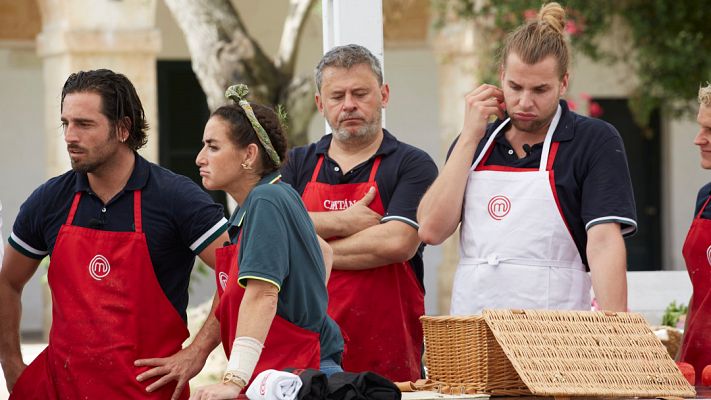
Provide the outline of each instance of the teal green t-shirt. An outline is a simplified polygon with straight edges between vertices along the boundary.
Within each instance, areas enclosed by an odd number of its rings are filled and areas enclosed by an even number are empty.
[[[236,244],[240,231],[242,236],[239,251],[239,284],[245,287],[250,279],[258,279],[274,283],[279,289],[277,314],[295,325],[320,334],[321,358],[334,358],[339,362],[343,347],[343,341],[338,324],[327,315],[328,296],[325,281],[325,266],[313,224],[298,193],[290,186],[280,181],[278,171],[261,179],[230,219],[230,235],[232,242]]]

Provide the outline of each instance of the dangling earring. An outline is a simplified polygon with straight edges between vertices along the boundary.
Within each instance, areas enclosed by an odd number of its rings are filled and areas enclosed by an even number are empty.
[[[249,165],[248,166],[246,162],[243,162],[241,165],[243,169],[248,170],[254,169]]]

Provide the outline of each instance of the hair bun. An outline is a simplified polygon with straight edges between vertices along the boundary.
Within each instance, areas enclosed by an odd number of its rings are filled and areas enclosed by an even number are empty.
[[[554,29],[558,32],[562,34],[564,30],[565,24],[565,20],[566,16],[565,11],[559,3],[555,2],[551,2],[543,5],[540,10],[538,16],[540,23],[548,25]]]

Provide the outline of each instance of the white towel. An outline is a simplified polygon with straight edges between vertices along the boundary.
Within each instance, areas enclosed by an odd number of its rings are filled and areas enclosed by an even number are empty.
[[[295,400],[302,385],[301,380],[297,375],[287,372],[270,369],[259,373],[247,390],[246,395],[250,400]]]

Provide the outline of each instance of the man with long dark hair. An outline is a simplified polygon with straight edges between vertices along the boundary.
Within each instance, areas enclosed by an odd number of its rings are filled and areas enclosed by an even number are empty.
[[[186,327],[187,287],[195,255],[213,266],[215,247],[227,240],[227,226],[221,206],[217,205],[193,182],[145,160],[136,151],[146,143],[147,125],[140,100],[131,82],[123,75],[105,69],[79,72],[68,77],[61,94],[61,123],[72,170],[47,181],[32,193],[22,206],[13,227],[0,274],[0,359],[12,399],[96,399],[100,398],[167,399],[187,398],[186,382],[200,370],[209,352],[219,341],[219,329],[214,317],[210,318],[192,345],[181,351],[181,345],[188,336]],[[50,256],[48,280],[52,295],[52,322],[48,347],[28,367],[23,363],[20,351],[19,332],[22,290],[45,256]]]

